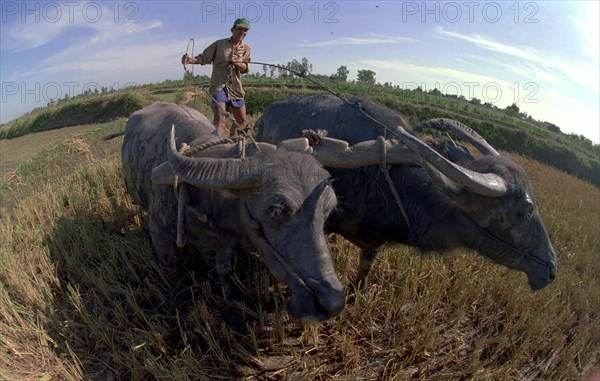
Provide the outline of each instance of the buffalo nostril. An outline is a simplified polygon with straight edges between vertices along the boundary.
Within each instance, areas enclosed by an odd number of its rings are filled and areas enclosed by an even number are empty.
[[[312,278],[307,278],[305,281],[310,293],[313,297],[313,308],[326,320],[334,317],[340,314],[343,310],[345,306],[345,293],[342,285],[337,278],[319,281]]]
[[[343,296],[342,298],[338,299],[336,303],[332,304],[329,309],[331,316],[332,317],[336,316],[342,312],[345,306],[345,300]]]
[[[330,298],[324,299],[320,299],[317,301],[315,301],[317,311],[327,317],[326,319],[332,318],[340,314],[343,310],[345,306],[345,301],[344,297],[333,296]]]

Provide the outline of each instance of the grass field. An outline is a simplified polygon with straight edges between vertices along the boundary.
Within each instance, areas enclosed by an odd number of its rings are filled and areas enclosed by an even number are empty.
[[[213,380],[224,379],[275,380],[587,380],[600,365],[600,189],[521,155],[511,155],[529,174],[540,210],[558,257],[558,278],[539,293],[530,291],[524,275],[490,263],[472,252],[458,251],[441,255],[423,254],[400,245],[387,248],[374,267],[367,292],[348,294],[348,305],[341,315],[323,324],[302,326],[284,313],[290,290],[274,281],[253,251],[236,257],[235,276],[241,292],[239,299],[223,300],[210,259],[184,251],[187,259],[172,278],[164,278],[153,261],[144,215],[127,196],[120,171],[120,138],[104,141],[103,136],[124,129],[124,118],[112,122],[64,131],[65,136],[28,134],[29,143],[48,141],[49,145],[24,144],[24,140],[2,140],[3,152],[20,152],[29,158],[3,178],[0,235],[0,380],[122,380]],[[328,236],[338,275],[345,284],[354,277],[358,259],[358,249],[337,235]]]

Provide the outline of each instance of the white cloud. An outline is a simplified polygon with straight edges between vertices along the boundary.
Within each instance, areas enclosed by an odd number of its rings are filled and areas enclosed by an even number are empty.
[[[10,52],[26,51],[32,48],[52,43],[60,47],[50,54],[38,60],[28,62],[24,65],[15,66],[3,73],[3,83],[10,87],[11,94],[3,96],[2,113],[3,123],[35,107],[44,106],[52,99],[68,94],[72,96],[78,94],[89,86],[102,86],[118,88],[132,83],[141,84],[183,77],[183,72],[180,62],[180,58],[186,48],[187,40],[175,37],[163,28],[163,23],[156,19],[147,22],[125,23],[116,23],[111,18],[92,23],[66,19],[53,23],[15,23],[5,29],[3,24],[2,50]],[[206,45],[217,37],[209,37],[196,42],[196,45]],[[73,35],[80,36],[67,42],[63,40]],[[10,46],[3,45],[5,40],[11,40]]]
[[[461,40],[471,43],[481,48],[502,54],[509,55],[514,57],[533,61],[537,61],[537,54],[533,48],[518,47],[506,45],[486,38],[478,34],[473,34],[467,35],[459,33],[447,31],[440,27],[436,30],[438,35],[445,38]]]
[[[389,44],[394,44],[411,42],[418,42],[415,39],[407,37],[390,36],[375,34],[368,34],[364,37],[343,37],[331,40],[312,42],[305,40],[296,46],[303,47],[332,47],[352,45],[366,45]]]
[[[508,46],[477,34],[466,35],[437,28],[437,33],[440,37],[459,40],[468,42],[481,49],[488,50],[507,56],[519,59],[519,61],[508,63],[500,58],[494,60],[487,58],[479,57],[480,60],[484,60],[488,63],[508,69],[525,78],[529,78],[534,81],[546,82],[557,85],[568,81],[572,81],[598,94],[600,86],[600,82],[598,70],[598,65],[587,62],[576,61],[570,58],[554,56],[550,53],[539,51],[531,47]]]
[[[600,3],[596,1],[588,1],[584,3],[585,5],[585,20],[576,22],[575,25],[584,37],[587,43],[585,48],[588,55],[596,64],[600,63],[600,23],[599,19],[600,15]]]
[[[530,114],[533,118],[551,122],[559,126],[563,132],[581,134],[589,138],[597,144],[600,142],[599,129],[600,122],[598,108],[593,106],[593,102],[586,103],[556,88],[548,87],[541,88],[534,83],[529,87],[523,87],[527,84],[510,82],[488,75],[480,75],[469,72],[437,66],[422,66],[394,60],[381,60],[369,59],[352,64],[353,67],[369,68],[377,71],[377,78],[380,83],[388,81],[405,89],[413,89],[417,86],[421,86],[425,92],[436,88],[445,93],[461,95],[468,99],[475,97],[483,102],[489,102],[494,104],[498,107],[503,108],[513,103],[517,103],[521,110]]]
[[[70,26],[68,22],[63,22],[49,23],[46,22],[42,23],[19,23],[11,26],[3,25],[3,27],[6,38],[3,38],[4,50],[19,52],[37,48],[47,44],[55,39],[65,31]]]
[[[36,2],[37,8],[31,8],[31,10],[37,9],[37,13],[24,15],[26,22],[21,19],[3,23],[3,50],[15,52],[22,52],[41,47],[66,36],[70,33],[76,33],[80,35],[82,30],[87,30],[91,35],[89,42],[93,43],[105,40],[110,40],[124,34],[130,35],[143,33],[150,30],[162,27],[162,21],[154,20],[144,23],[138,21],[134,22],[115,22],[114,4],[93,3],[91,11],[83,5],[78,3],[69,3],[69,6],[62,6],[58,3],[48,3],[42,6]],[[82,9],[88,9],[89,14],[82,13]],[[54,4],[53,6],[47,8],[47,4]]]
[[[552,89],[544,92],[539,95],[540,103],[527,105],[529,113],[536,117],[549,121],[560,127],[563,133],[574,133],[580,135],[584,135],[595,143],[600,145],[600,117],[598,108],[589,104],[585,104],[578,100],[558,90]]]
[[[438,83],[442,86],[457,83],[466,88],[476,89],[477,87],[481,88],[486,85],[494,86],[498,86],[506,88],[510,87],[512,83],[490,76],[476,74],[459,70],[438,66],[426,66],[411,64],[403,61],[391,60],[369,59],[360,61],[360,65],[365,65],[377,69],[381,69],[385,70],[387,75],[393,75],[395,78],[391,81],[397,84],[401,83],[424,82],[431,85]],[[470,96],[479,98],[476,93]],[[469,99],[468,93],[463,95]],[[426,89],[430,91],[433,87]]]

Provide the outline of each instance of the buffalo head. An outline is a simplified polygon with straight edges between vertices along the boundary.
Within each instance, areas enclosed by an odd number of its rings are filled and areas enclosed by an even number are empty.
[[[260,144],[261,151],[244,158],[220,157],[189,157],[182,155],[176,148],[174,127],[170,133],[167,162],[153,170],[153,183],[158,184],[168,184],[173,176],[179,181],[200,189],[217,190],[221,201],[226,203],[226,215],[220,217],[222,226],[238,226],[234,230],[254,245],[272,274],[280,281],[290,286],[292,291],[292,300],[288,308],[291,316],[310,321],[321,321],[339,314],[344,306],[344,290],[334,271],[324,233],[324,222],[336,205],[336,197],[329,181],[329,173],[310,155],[280,150],[269,144]]]
[[[477,159],[464,149],[448,147],[442,155],[411,132],[411,127],[404,116],[387,107],[364,98],[355,98],[345,101],[333,95],[323,94],[306,94],[273,103],[256,124],[257,138],[277,144],[287,139],[299,137],[305,131],[320,129],[328,133],[311,150],[335,179],[333,186],[341,205],[326,223],[326,229],[341,234],[362,249],[356,284],[364,283],[379,250],[385,242],[403,243],[425,250],[442,251],[455,248],[470,248],[499,263],[526,273],[533,290],[549,285],[556,275],[556,257],[536,205],[530,183],[524,171],[508,157],[502,156],[481,137],[468,127],[449,119],[433,119],[422,123],[423,127],[451,130],[482,153]],[[389,139],[391,134],[399,138]]]
[[[452,204],[464,213],[466,225],[462,239],[464,245],[475,248],[482,254],[503,265],[526,273],[532,290],[541,289],[553,281],[556,275],[556,256],[539,213],[528,178],[523,169],[511,160],[502,156],[473,130],[455,121],[446,119],[433,119],[424,123],[424,127],[443,128],[456,132],[464,139],[475,146],[484,156],[461,165],[452,162],[400,127],[396,129],[402,141],[423,159],[426,168],[439,189],[447,196]]]

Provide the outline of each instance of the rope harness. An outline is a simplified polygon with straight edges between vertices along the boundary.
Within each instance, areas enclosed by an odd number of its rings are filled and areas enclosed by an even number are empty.
[[[402,214],[410,233],[412,231],[409,219],[401,200],[398,194],[390,176],[389,173],[391,166],[387,164],[386,159],[386,151],[385,138],[379,135],[378,140],[382,146],[381,152],[381,156],[380,171],[383,172],[384,176],[389,187]]]
[[[382,150],[381,155],[380,171],[383,173],[389,188],[393,195],[398,207],[400,210],[410,232],[412,231],[410,222],[408,216],[397,191],[388,172],[392,165],[387,165],[386,160],[385,134],[388,133],[400,140],[399,135],[393,130],[375,118],[364,110],[360,102],[351,102],[342,96],[339,92],[335,92],[318,82],[308,77],[309,73],[305,70],[300,72],[278,65],[255,61],[251,61],[251,63],[273,67],[288,71],[297,76],[305,79],[338,98],[347,104],[361,112],[365,116],[383,129],[384,135],[377,138],[381,143]],[[325,135],[312,133],[305,134],[309,136],[309,145],[318,144]]]
[[[217,145],[239,143],[238,147],[239,157],[244,159],[245,155],[246,143],[246,138],[250,137],[255,144],[257,143],[248,135],[240,135],[229,138],[226,138],[197,145],[193,148],[185,143],[183,143],[179,150],[179,154],[190,157],[201,151]],[[188,194],[187,185],[184,183],[179,184],[177,175],[175,179],[173,186],[178,205],[177,230],[177,246],[182,248],[185,244],[184,223],[185,208],[188,201]],[[208,215],[202,214],[197,216],[204,222],[208,222]],[[260,150],[258,146],[256,148]]]
[[[409,219],[401,200],[397,192],[389,174],[389,170],[391,169],[391,165],[388,165],[386,160],[387,150],[385,143],[385,139],[382,135],[377,138],[381,145],[381,155],[380,170],[384,175],[388,186],[393,195],[396,202],[408,227],[409,231],[411,231],[411,227]],[[322,138],[327,136],[327,130],[302,130],[302,136],[307,138],[311,147],[320,144]]]
[[[395,187],[389,174],[391,166],[387,164],[386,159],[385,135],[388,133],[400,140],[400,136],[396,132],[375,118],[364,110],[360,102],[351,102],[340,94],[339,92],[335,92],[310,77],[308,71],[304,70],[300,72],[280,65],[256,61],[249,61],[248,64],[250,63],[272,67],[290,72],[299,78],[303,78],[336,97],[357,110],[370,120],[383,129],[384,136],[379,136],[378,139],[381,144],[381,161],[379,166],[380,170],[384,175],[386,182],[406,223],[410,233],[412,231],[409,219],[400,197]],[[230,112],[222,108],[216,100],[195,77],[192,71],[188,70],[184,62],[183,67],[185,72],[196,84],[201,89],[210,97],[217,107],[221,109],[226,117],[232,121],[236,127],[236,131],[241,135],[213,142],[208,142],[192,148],[186,145],[182,149],[182,155],[190,156],[197,152],[215,145],[239,142],[239,147],[240,157],[245,157],[245,152],[246,140],[250,140],[260,152],[260,149],[253,137],[249,133],[252,128],[242,128],[237,122]],[[319,144],[321,140],[326,134],[326,132],[321,131],[303,130],[303,136],[307,137],[311,146]],[[189,49],[191,44],[193,53],[194,39],[192,38],[188,43],[185,54],[188,55]]]

